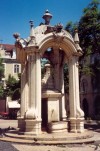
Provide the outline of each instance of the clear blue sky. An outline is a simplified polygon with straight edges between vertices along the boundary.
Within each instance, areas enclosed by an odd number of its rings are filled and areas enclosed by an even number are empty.
[[[62,23],[64,27],[68,21],[72,21],[74,22],[79,21],[79,20],[83,13],[83,9],[93,0],[0,0],[0,40],[3,40],[2,43],[10,44],[14,44],[15,41],[12,35],[16,32],[20,33],[21,37],[26,38],[29,36],[29,31],[30,29],[29,25],[29,21],[32,20],[34,21],[34,25],[35,27],[39,25],[43,21],[42,17],[46,9],[48,9],[53,16],[52,21],[51,19],[51,24],[54,25],[60,22]]]

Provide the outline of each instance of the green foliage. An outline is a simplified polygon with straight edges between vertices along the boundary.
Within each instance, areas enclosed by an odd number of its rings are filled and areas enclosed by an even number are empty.
[[[4,59],[0,58],[0,82],[4,76],[4,69],[3,60]]]
[[[72,35],[74,35],[75,28],[76,30],[78,26],[78,25],[77,21],[76,23],[72,23],[72,21],[71,21],[67,23],[65,29],[67,31]]]
[[[94,79],[95,80],[94,87],[97,88],[97,89],[100,93],[100,59],[98,59],[96,58],[94,62],[95,63],[91,65],[91,67],[93,71],[94,75],[93,74],[92,79]]]
[[[84,51],[82,58],[81,56],[80,61],[86,57],[91,55],[91,54],[99,52],[100,54],[100,9],[99,11],[100,0],[92,0],[92,1],[85,9],[84,7],[83,14],[83,15],[80,20],[79,23],[72,23],[71,21],[67,23],[66,27],[64,28],[68,31],[73,35],[75,28],[78,28],[78,30],[80,41],[80,46],[82,47],[83,53]],[[88,65],[84,64],[86,65],[80,67],[81,74],[83,72],[85,74],[93,74],[94,70],[93,70],[92,66]],[[100,68],[99,66],[98,69]]]
[[[13,99],[19,99],[20,97],[20,80],[21,79],[17,80],[12,76],[10,74],[7,81],[6,79],[6,84],[5,95],[13,97],[11,98]],[[20,75],[18,75],[19,77],[20,79]]]
[[[95,86],[100,92],[100,59],[95,60],[94,64],[89,63],[86,62],[86,58],[89,59],[91,58],[91,55],[98,53],[100,54],[100,0],[92,0],[90,4],[83,10],[83,14],[78,23],[68,22],[65,28],[65,30],[66,30],[73,35],[74,32],[77,27],[78,30],[80,42],[80,45],[83,51],[83,55],[84,56],[80,57],[80,62],[79,66],[80,76],[80,78],[82,74],[89,75],[91,75],[92,79],[95,79]],[[67,70],[64,68],[65,72],[64,70],[65,74]],[[64,86],[68,88],[68,84]],[[68,83],[68,81],[65,76],[65,81],[66,79]]]
[[[92,56],[95,54],[100,54],[100,9],[99,11],[100,5],[100,1],[98,0],[92,0],[92,2],[84,9],[83,14],[83,15],[80,20],[79,23],[78,29],[79,33],[80,40],[80,44],[84,53],[82,57],[79,59],[82,60],[83,58],[83,61],[85,57]],[[90,61],[90,65],[87,66],[86,63],[86,61],[80,71],[85,74],[90,75],[91,75],[92,79],[94,79],[95,83],[93,84],[96,90],[100,91],[100,58],[99,60],[97,56],[92,65]]]
[[[80,40],[80,44],[82,48],[82,49],[84,52],[84,54],[88,54],[96,52],[100,52],[100,17],[99,4],[100,4],[99,0],[93,0],[88,6],[88,7],[84,9],[83,14],[83,15],[80,20],[79,23],[78,28]]]
[[[82,72],[82,74],[89,75],[94,75],[92,68],[91,69],[90,65],[85,65],[82,67],[81,68],[81,64],[79,67],[80,71],[79,69],[81,75]]]
[[[4,69],[3,60],[4,59],[0,58],[0,97],[1,99],[4,95],[4,90],[3,86],[2,79],[4,76]]]
[[[2,85],[0,83],[0,98],[3,98],[4,94],[4,90]]]

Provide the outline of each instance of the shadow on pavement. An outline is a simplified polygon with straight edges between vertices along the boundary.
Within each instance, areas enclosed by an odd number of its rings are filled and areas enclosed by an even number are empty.
[[[84,129],[92,130],[92,131],[100,133],[100,123],[96,122],[93,122],[89,123],[85,123],[84,127],[86,128]]]
[[[6,142],[0,141],[0,151],[5,151],[3,150],[10,151],[20,151],[16,149],[10,142]]]

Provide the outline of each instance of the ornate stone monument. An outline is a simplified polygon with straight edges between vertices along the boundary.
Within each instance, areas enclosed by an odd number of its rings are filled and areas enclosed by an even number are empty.
[[[78,63],[78,58],[82,55],[82,51],[79,45],[78,33],[76,30],[74,38],[66,31],[64,30],[62,25],[58,23],[55,27],[50,25],[50,20],[52,17],[48,10],[47,10],[43,16],[45,23],[41,23],[39,26],[34,29],[32,20],[30,23],[30,36],[26,39],[20,38],[19,34],[15,32],[14,36],[16,39],[15,45],[16,47],[17,60],[21,63],[22,67],[21,76],[21,116],[18,120],[18,125],[20,133],[35,135],[41,134],[43,129],[46,131],[51,133],[64,131],[68,132],[84,132],[84,114],[80,107],[79,90],[79,86]],[[69,108],[70,116],[67,121],[66,103],[64,89],[64,83],[63,68],[65,63],[67,63],[69,70]],[[41,59],[44,58],[50,60],[45,66],[45,72],[42,79],[41,72]]]

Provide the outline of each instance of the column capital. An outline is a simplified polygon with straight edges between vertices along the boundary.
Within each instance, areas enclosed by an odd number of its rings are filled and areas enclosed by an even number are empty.
[[[36,56],[35,52],[29,55],[29,60],[30,62],[34,62],[36,60]]]

